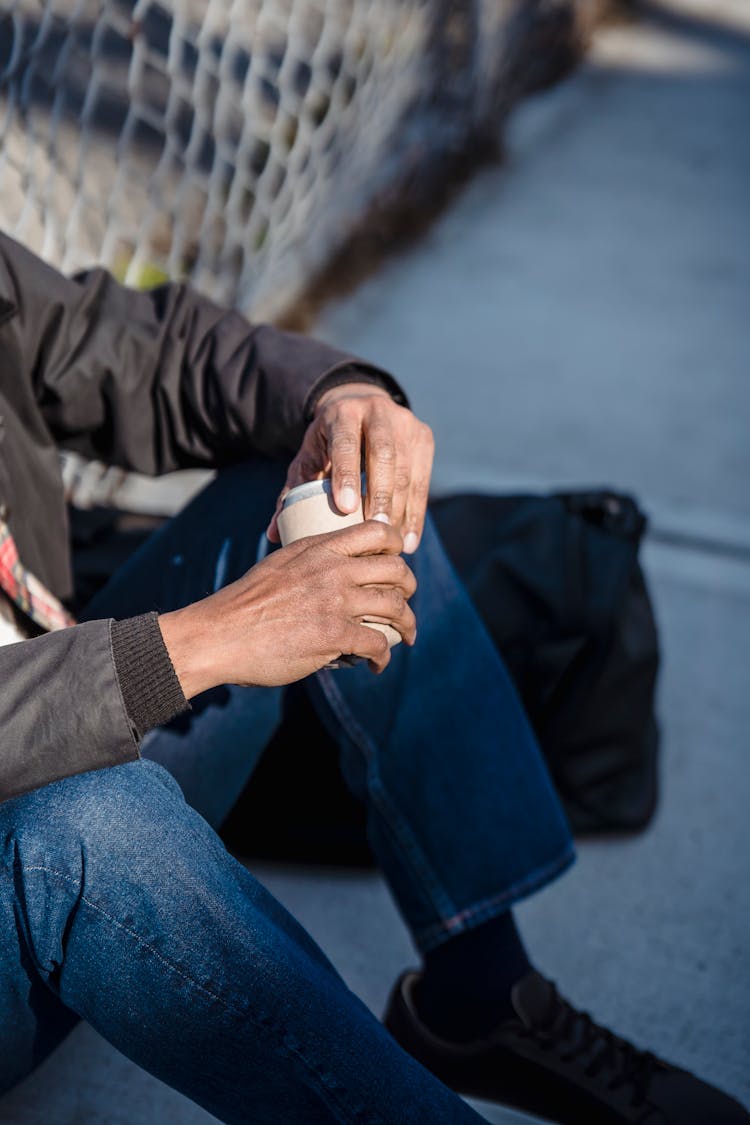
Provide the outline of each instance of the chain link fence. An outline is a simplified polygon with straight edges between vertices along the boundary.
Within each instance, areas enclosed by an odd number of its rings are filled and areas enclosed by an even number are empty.
[[[544,82],[569,60],[582,12],[601,0],[49,0],[6,0],[0,6],[0,220],[3,228],[67,273],[101,263],[127,284],[146,288],[168,278],[186,279],[216,300],[238,307],[256,319],[283,319],[310,306],[310,294],[331,287],[331,273],[344,280],[353,260],[373,255],[373,244],[435,209],[452,168],[498,134],[498,117],[524,88]],[[162,514],[172,513],[204,477],[153,482],[66,454],[62,466],[67,494],[78,508],[102,505]]]
[[[186,278],[213,297],[264,319],[282,316],[343,245],[370,205],[420,170],[426,187],[442,155],[458,152],[479,127],[491,124],[517,84],[518,62],[539,26],[560,26],[582,0],[163,0],[8,0],[0,10],[0,202],[3,227],[67,272],[101,263],[130,285],[147,286],[167,277]]]

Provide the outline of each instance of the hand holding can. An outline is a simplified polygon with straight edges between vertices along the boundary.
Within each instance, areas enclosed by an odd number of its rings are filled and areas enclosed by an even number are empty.
[[[297,486],[291,490],[284,499],[282,509],[278,517],[278,529],[282,546],[286,546],[304,537],[327,533],[364,522],[363,511],[361,501],[355,512],[343,513],[337,508],[333,500],[331,484],[329,479],[311,481]],[[401,635],[389,625],[378,622],[363,620],[363,624],[384,633],[390,648],[401,642]],[[359,662],[359,658],[344,657],[328,667],[350,666]]]

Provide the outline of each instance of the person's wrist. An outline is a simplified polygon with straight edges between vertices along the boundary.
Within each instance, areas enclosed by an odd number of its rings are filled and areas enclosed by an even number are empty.
[[[224,681],[217,671],[217,665],[213,655],[212,641],[215,636],[215,629],[208,629],[203,609],[197,605],[191,605],[182,609],[159,615],[158,621],[162,636],[184,695],[188,700]]]
[[[323,392],[316,402],[313,413],[313,417],[317,417],[323,408],[331,403],[347,397],[384,397],[394,402],[392,396],[386,388],[381,385],[366,381],[359,381],[354,377],[350,382],[339,384]]]

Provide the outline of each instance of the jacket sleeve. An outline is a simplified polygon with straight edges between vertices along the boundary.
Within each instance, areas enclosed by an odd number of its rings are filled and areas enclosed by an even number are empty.
[[[112,621],[98,620],[0,648],[0,728],[4,745],[0,759],[0,800],[5,800],[70,775],[134,760],[139,756],[137,738],[124,704],[112,652]]]
[[[381,382],[402,402],[403,391],[386,372],[313,339],[264,325],[252,325],[237,312],[224,310],[182,283],[171,283],[146,292],[126,288],[101,269],[68,279],[6,236],[0,234],[0,261],[17,313],[12,320],[26,371],[33,376],[36,400],[57,443],[91,457],[152,475],[188,466],[218,466],[257,452],[278,457],[294,453],[302,440],[309,408],[328,381],[337,381],[349,367]]]

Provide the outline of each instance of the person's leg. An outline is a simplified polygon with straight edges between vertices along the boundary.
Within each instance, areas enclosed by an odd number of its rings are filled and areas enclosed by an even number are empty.
[[[344,771],[354,791],[368,803],[371,842],[418,945],[426,954],[428,971],[422,984],[422,1002],[435,1021],[474,1030],[483,1008],[491,1020],[516,979],[529,966],[509,910],[514,900],[542,885],[571,862],[571,843],[551,783],[509,678],[470,601],[452,569],[430,524],[419,552],[411,561],[420,583],[414,603],[421,631],[416,648],[396,647],[389,671],[377,679],[364,667],[322,673],[305,684],[343,747]],[[284,473],[280,465],[258,459],[224,472],[121,568],[88,609],[87,615],[123,616],[149,609],[173,609],[232,580],[253,564]],[[146,738],[144,753],[165,765],[177,778],[191,803],[217,827],[244,785],[279,719],[279,693],[226,687],[197,700],[191,713]],[[462,941],[446,944],[445,939],[460,934]]]
[[[363,667],[311,677],[306,683],[342,745],[344,770],[352,789],[367,802],[371,841],[425,962],[426,975],[405,974],[394,988],[386,1020],[399,1042],[455,1089],[516,1105],[574,1125],[584,1120],[634,1121],[647,1110],[671,1125],[747,1122],[744,1110],[714,1088],[623,1043],[570,1006],[544,978],[532,971],[514,982],[527,961],[508,910],[515,901],[545,885],[572,861],[572,846],[564,818],[512,684],[430,525],[414,564],[420,584],[415,600],[421,636],[415,649],[396,648],[392,666],[377,680]],[[237,518],[257,496],[258,465],[247,465],[225,475],[170,525],[164,538],[188,584],[194,574],[204,575],[200,593],[183,587],[182,598],[187,601],[231,579],[235,556],[244,567],[254,561],[255,535],[265,521],[280,475],[253,521]],[[259,695],[236,689],[226,703],[238,745],[227,748],[220,737],[221,712],[200,744],[198,785],[189,769],[181,780],[198,807],[207,799],[216,823],[239,791],[231,786],[251,769],[259,745],[254,725]],[[120,600],[125,614],[176,605],[171,578],[162,601],[128,604],[128,588]],[[433,1018],[460,1034],[442,1036],[422,1021],[425,986],[432,978]],[[500,1020],[489,1038],[463,1047],[450,1043],[486,1026],[493,1013]],[[214,507],[223,513],[216,526],[196,556],[194,531],[210,527]],[[148,547],[134,576],[149,581]],[[237,767],[225,773],[221,760],[228,751]],[[191,723],[183,744],[189,751]],[[193,720],[205,724],[204,711]]]
[[[419,551],[409,560],[419,583],[412,602],[419,627],[415,647],[395,646],[389,668],[376,680],[365,667],[319,673],[310,687],[321,706],[321,715],[341,739],[344,772],[353,790],[368,802],[370,838],[419,948],[423,953],[491,918],[549,882],[570,864],[574,856],[570,833],[541,754],[512,682],[466,591],[456,575],[429,519]]]
[[[419,1006],[437,1032],[459,1039],[485,1034],[510,1007],[511,988],[531,967],[513,920],[511,906],[558,875],[573,861],[570,833],[538,747],[515,690],[495,648],[428,519],[421,547],[411,561],[419,583],[412,603],[419,623],[415,648],[395,647],[388,670],[375,682],[365,667],[320,673],[309,688],[321,716],[341,745],[343,769],[351,788],[367,803],[369,839],[425,962],[419,989]]]
[[[413,564],[420,584],[413,602],[420,634],[413,650],[396,647],[391,664],[374,687],[364,668],[320,673],[313,684],[321,716],[339,736],[344,772],[367,804],[370,840],[424,959],[421,973],[404,973],[393,989],[384,1020],[396,1039],[454,1089],[481,1099],[506,1103],[565,1125],[596,1120],[618,1124],[657,1120],[667,1125],[747,1125],[750,1117],[737,1102],[705,1082],[627,1043],[571,1005],[550,982],[530,967],[510,912],[512,904],[558,875],[573,858],[570,836],[541,755],[510,680],[463,587],[455,575],[430,523]]]
[[[0,1090],[18,1082],[81,1016],[127,1056],[226,1122],[384,1123],[397,1125],[406,1120],[457,1123],[479,1120],[471,1110],[398,1047],[368,1010],[351,994],[311,938],[241,865],[230,857],[206,822],[187,805],[173,779],[158,765],[143,761],[63,780],[0,807]]]
[[[396,646],[390,668],[379,678],[363,667],[322,672],[305,683],[344,747],[344,770],[352,789],[369,803],[371,833],[381,862],[419,947],[426,950],[486,919],[548,881],[572,861],[572,845],[559,804],[514,689],[490,639],[429,522],[421,548],[410,560],[420,584],[414,599],[420,634],[416,647]],[[85,616],[126,616],[153,609],[170,610],[202,596],[235,579],[256,561],[264,542],[263,532],[285,475],[281,464],[257,458],[225,471],[138,551],[87,607]],[[230,807],[279,719],[279,691],[226,687],[198,698],[192,712],[149,736],[143,750],[176,776],[189,800],[216,826]]]
[[[513,687],[486,632],[429,523],[419,553],[412,560],[420,584],[414,600],[421,635],[414,650],[398,645],[387,673],[376,679],[365,666],[323,673],[306,684],[342,746],[345,776],[368,807],[371,842],[416,942],[425,955],[425,971],[420,987],[421,1008],[436,1029],[467,1038],[490,1027],[510,1001],[510,988],[530,966],[510,911],[513,901],[544,884],[571,861],[570,838],[543,763]],[[168,610],[184,604],[236,578],[256,561],[267,520],[284,476],[280,465],[258,459],[224,472],[142,548],[114,577],[88,608],[87,615],[124,616],[150,609]],[[217,828],[248,779],[280,716],[280,692],[223,687],[196,701],[192,712],[147,737],[143,753],[165,765],[179,781],[189,801]]]

